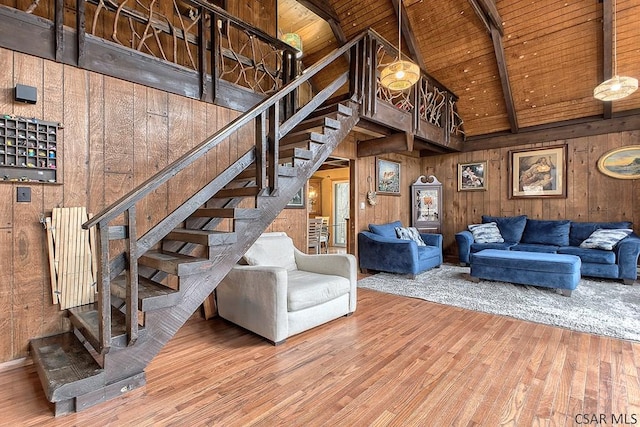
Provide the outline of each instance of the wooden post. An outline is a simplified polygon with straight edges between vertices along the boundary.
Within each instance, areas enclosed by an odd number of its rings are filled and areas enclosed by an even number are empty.
[[[64,0],[56,0],[55,5],[55,58],[56,62],[63,62],[64,46]]]
[[[210,34],[211,46],[211,63],[210,67],[212,83],[212,99],[214,103],[218,95],[217,90],[219,81],[220,69],[222,66],[222,60],[220,49],[220,40],[219,29],[222,25],[222,18],[214,12],[211,16]]]
[[[207,39],[206,34],[207,34],[205,22],[205,14],[209,15],[202,6],[199,9],[199,14],[200,18],[198,24],[198,60],[200,91],[200,100],[205,102],[207,91],[206,77],[207,75],[207,63],[206,59],[207,51]],[[214,48],[214,47],[212,42],[212,53]],[[212,19],[210,22],[214,22]]]
[[[132,345],[138,340],[138,267],[136,217],[136,210],[135,205],[128,209],[125,216],[127,224],[128,234],[127,242],[128,262],[126,296],[126,324],[128,336],[128,345]]]
[[[278,166],[279,158],[278,160],[279,140],[278,136],[279,134],[279,124],[280,108],[278,102],[269,108],[269,124],[268,143],[267,156],[268,168],[267,177],[269,182],[270,192],[271,195],[276,195],[278,187],[277,179],[278,175]]]
[[[267,187],[267,179],[266,166],[268,142],[267,137],[268,137],[266,128],[267,122],[266,115],[264,112],[257,116],[255,120],[256,156],[255,164],[256,172],[256,185],[261,192]]]
[[[99,320],[98,324],[99,330],[99,335],[100,349],[96,349],[102,354],[107,353],[110,347],[111,341],[111,310],[110,277],[109,243],[108,232],[108,224],[104,222],[99,222],[96,227],[96,237],[97,243],[96,247],[99,252],[99,257],[97,281],[98,298],[97,303]]]
[[[78,67],[83,68],[85,67],[85,53],[86,31],[86,27],[85,0],[77,0],[76,5],[76,35],[77,47],[77,61]]]

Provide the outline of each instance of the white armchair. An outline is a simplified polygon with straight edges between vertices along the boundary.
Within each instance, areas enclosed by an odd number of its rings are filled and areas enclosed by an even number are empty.
[[[221,317],[255,333],[278,345],[289,337],[355,311],[357,282],[356,259],[352,254],[337,254],[307,255],[294,247],[292,239],[282,232],[262,234],[243,257],[248,265],[236,265],[218,286],[216,291],[218,312]]]

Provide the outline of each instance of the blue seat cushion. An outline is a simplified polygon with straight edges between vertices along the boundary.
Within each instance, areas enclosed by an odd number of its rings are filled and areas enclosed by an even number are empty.
[[[420,246],[422,247],[418,247],[418,257],[420,261],[426,260],[434,257],[438,257],[439,256],[441,251],[439,247],[431,246]]]
[[[573,274],[580,271],[580,259],[574,256],[557,254],[543,253],[535,253],[515,251],[503,251],[487,250],[485,251],[473,254],[472,265],[476,265],[496,266],[497,259],[500,267],[508,269],[515,269],[519,270],[526,266],[526,271],[532,271],[565,274]]]
[[[470,247],[470,252],[477,252],[486,249],[508,250],[515,244],[513,243],[502,242],[504,243],[472,243]]]
[[[391,223],[375,225],[377,224],[369,224],[369,230],[373,233],[383,237],[397,239],[396,231],[396,227],[402,227],[402,223],[400,221],[396,221]]]
[[[613,251],[593,249],[587,249],[578,247],[569,246],[565,247],[558,248],[558,253],[565,254],[575,255],[580,257],[583,263],[611,264],[615,264],[616,260],[615,254]]]
[[[513,246],[509,250],[516,251],[523,251],[541,253],[556,253],[559,248],[559,246],[528,243],[520,243]]]
[[[633,228],[631,222],[624,221],[620,222],[572,222],[571,224],[569,238],[569,245],[574,246],[578,246],[592,234],[596,229],[626,229]]]
[[[485,223],[495,222],[505,242],[512,243],[517,243],[520,241],[527,222],[527,216],[525,215],[506,217],[498,217],[483,215],[482,218],[482,222]]]
[[[528,243],[559,246],[569,246],[569,234],[571,223],[569,220],[536,220],[528,219],[520,243]]]

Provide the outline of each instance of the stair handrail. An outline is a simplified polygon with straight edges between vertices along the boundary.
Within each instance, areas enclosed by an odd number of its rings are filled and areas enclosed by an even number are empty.
[[[311,66],[300,76],[293,80],[271,96],[261,101],[242,115],[235,119],[191,150],[187,152],[118,200],[107,207],[82,225],[83,229],[88,229],[99,224],[106,224],[126,211],[147,195],[165,183],[174,176],[200,158],[224,140],[236,132],[243,126],[249,123],[257,117],[267,112],[272,107],[339,57],[346,53],[369,34],[372,30],[365,30],[344,45],[336,49]]]

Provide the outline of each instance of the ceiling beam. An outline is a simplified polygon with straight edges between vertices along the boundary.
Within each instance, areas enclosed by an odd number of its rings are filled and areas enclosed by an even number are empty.
[[[603,14],[603,49],[602,53],[603,57],[603,81],[607,80],[613,77],[613,15],[614,11],[613,0],[602,0]],[[603,116],[606,120],[612,117],[612,101],[602,101],[603,105]]]
[[[592,117],[567,121],[521,129],[519,134],[499,133],[478,137],[471,137],[466,140],[463,148],[464,152],[502,148],[513,146],[554,141],[627,131],[637,131],[640,127],[640,110],[631,110],[618,114],[612,118],[604,120],[600,117]]]
[[[509,76],[506,64],[504,49],[502,39],[504,32],[502,24],[502,20],[495,5],[494,0],[468,0],[475,12],[486,28],[492,39],[497,65],[499,72],[505,105],[512,133],[517,133],[519,128],[516,111],[514,105]]]
[[[409,151],[413,151],[414,143],[414,137],[413,133],[407,132],[402,132],[383,137],[360,141],[357,142],[357,158],[373,156],[381,154],[396,153]]]
[[[401,34],[412,57],[417,63],[422,70],[426,70],[425,63],[424,61],[413,33],[406,9],[403,3],[401,3],[400,12],[402,16]],[[398,12],[400,0],[391,0],[394,7],[396,18],[399,19]]]
[[[491,25],[491,35],[501,82],[504,99],[511,130],[512,133],[517,133],[519,129],[517,117],[510,85],[510,81],[508,71],[506,64],[504,49],[502,41],[502,37],[495,26]]]
[[[499,32],[502,37],[504,35],[504,31],[502,23],[502,19],[498,11],[494,0],[469,0],[473,6],[475,3],[474,9],[479,6],[484,12],[484,14],[491,23]]]
[[[328,1],[324,0],[297,0],[297,2],[304,6],[311,11],[327,22],[331,20],[339,22],[339,18],[335,11]]]

